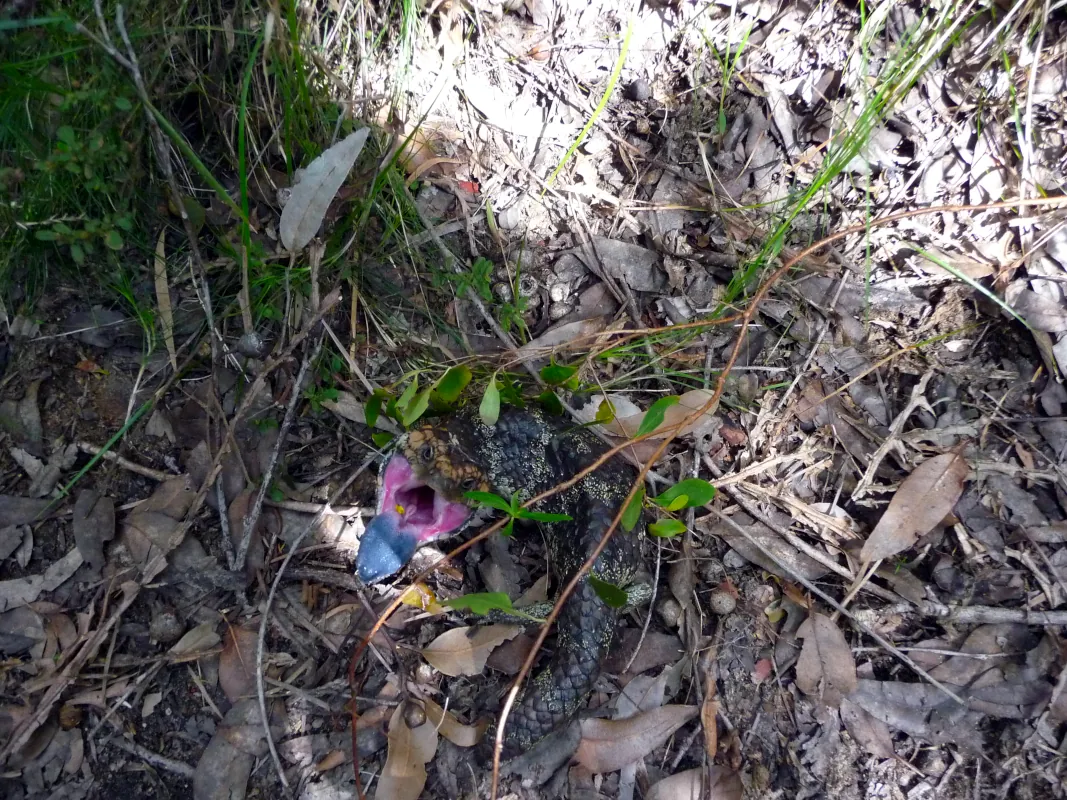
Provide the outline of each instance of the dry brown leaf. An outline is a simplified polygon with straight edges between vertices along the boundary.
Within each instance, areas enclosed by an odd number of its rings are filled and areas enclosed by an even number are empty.
[[[704,768],[694,768],[663,779],[649,789],[646,800],[741,800],[743,787],[738,775],[727,768],[711,765],[707,770],[707,778],[708,794],[702,794],[702,779],[704,775]]]
[[[364,404],[357,399],[351,392],[340,391],[336,400],[323,400],[322,405],[332,412],[344,418],[362,425],[366,425],[366,417]],[[378,414],[374,427],[396,434],[399,430],[394,422],[383,414]]]
[[[592,336],[604,330],[612,318],[605,315],[561,324],[549,329],[538,337],[523,345],[515,352],[522,363],[533,359],[546,357],[553,349],[574,342],[580,342],[584,348],[592,345]]]
[[[640,629],[625,629],[602,667],[605,672],[618,673],[624,670],[639,642],[640,649],[629,668],[628,673],[635,675],[660,666],[675,663],[685,654],[685,648],[678,637],[672,634],[649,632],[642,638]]]
[[[422,651],[423,657],[440,672],[453,677],[479,675],[484,668],[487,658],[494,648],[517,635],[523,629],[516,625],[489,625],[476,628],[462,627],[447,631],[426,646]]]
[[[963,484],[969,472],[967,461],[955,452],[942,454],[927,460],[914,469],[901,485],[861,551],[860,557],[864,563],[890,557],[914,545],[919,537],[929,532],[950,513],[963,492]]]
[[[0,495],[0,527],[33,523],[41,521],[47,517],[45,513],[53,501],[45,499],[39,500],[19,496],[5,495]],[[40,514],[41,520],[37,519]]]
[[[82,554],[75,548],[53,563],[42,573],[0,582],[0,612],[35,601],[42,592],[55,590],[73,575],[83,563]]]
[[[487,660],[488,667],[510,676],[517,675],[534,645],[534,638],[528,634],[522,633],[494,650]]]
[[[488,725],[484,723],[476,725],[466,725],[459,722],[454,715],[431,700],[425,698],[423,702],[427,720],[437,728],[440,734],[454,744],[461,747],[472,747],[480,741]]]
[[[377,785],[375,800],[417,800],[421,794],[427,778],[425,766],[436,753],[438,738],[436,727],[428,721],[413,729],[408,727],[404,713],[405,706],[402,702],[396,708],[389,723],[387,758]]]
[[[166,227],[160,231],[156,246],[154,258],[154,281],[164,342],[170,359],[172,368],[177,371],[177,358],[173,331],[174,329],[173,314],[166,265],[166,250],[165,243]]]
[[[257,631],[242,627],[230,626],[226,631],[223,648],[219,663],[219,684],[232,704],[242,697],[251,695],[255,685],[255,659],[258,637]]]
[[[663,421],[653,432],[651,439],[664,438],[666,430],[677,424],[705,405],[714,396],[712,391],[701,389],[689,391],[680,396],[679,402],[667,408]],[[610,434],[631,438],[635,436],[645,415],[645,412],[610,421],[604,427]],[[684,426],[678,431],[677,436],[684,436],[697,430],[709,422],[717,407],[717,403],[695,421]]]
[[[158,485],[150,497],[137,506],[136,512],[159,512],[176,520],[182,520],[189,509],[196,495],[197,489],[189,475],[180,475],[169,479]]]
[[[869,753],[880,758],[891,758],[895,755],[892,739],[892,734],[887,724],[846,698],[842,700],[840,707],[841,718],[851,736]]]
[[[292,189],[291,195],[282,212],[279,223],[279,235],[285,247],[292,252],[302,249],[316,234],[324,218],[329,205],[341,187],[363,148],[371,129],[365,127],[354,132],[325,151],[306,168],[301,179]]]
[[[714,761],[718,750],[717,719],[718,710],[717,687],[713,674],[709,672],[705,681],[705,695],[701,710],[701,723],[704,731],[705,749],[709,763]]]
[[[203,653],[217,646],[221,639],[215,631],[215,624],[208,622],[200,624],[183,635],[170,649],[167,653],[173,658],[180,659],[195,654]]]
[[[814,612],[801,625],[796,635],[805,640],[796,667],[796,683],[804,693],[819,699],[828,706],[837,707],[843,698],[855,690],[857,683],[856,667],[848,644],[839,628],[826,616]]]
[[[576,761],[594,773],[605,773],[615,771],[632,762],[642,758],[664,742],[669,736],[699,713],[697,706],[666,705],[623,720],[586,719],[581,721],[582,740],[575,755]]]
[[[93,575],[97,575],[106,563],[104,545],[114,537],[116,528],[115,507],[114,500],[87,489],[79,492],[75,504],[72,526],[76,545]]]

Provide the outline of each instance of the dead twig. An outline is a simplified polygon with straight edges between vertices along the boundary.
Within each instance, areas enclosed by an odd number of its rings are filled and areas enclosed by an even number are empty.
[[[90,455],[98,456],[119,466],[129,471],[158,482],[163,482],[177,476],[177,474],[163,472],[133,462],[111,451],[90,443],[82,441],[77,443],[77,447],[83,452]]]
[[[913,412],[918,408],[923,408],[933,413],[924,394],[927,386],[934,374],[933,370],[928,370],[913,388],[908,403],[893,421],[888,434],[875,453],[871,456],[868,466],[852,494],[853,501],[857,501],[863,498],[868,492],[868,488],[873,482],[874,477],[882,461],[899,438],[905,424]]]
[[[319,357],[324,341],[324,334],[320,331],[319,337],[310,353],[306,352],[296,379],[291,387],[290,397],[271,456],[252,505],[244,517],[242,537],[234,555],[233,561],[230,565],[230,570],[240,570],[244,568],[245,561],[255,527],[258,521],[266,494],[272,483],[273,475],[293,421],[297,404],[300,398],[307,372],[311,364]]]
[[[197,770],[184,762],[162,756],[135,743],[127,741],[120,734],[105,740],[100,744],[113,746],[125,751],[150,764],[180,776],[187,780],[192,780],[195,776]]]

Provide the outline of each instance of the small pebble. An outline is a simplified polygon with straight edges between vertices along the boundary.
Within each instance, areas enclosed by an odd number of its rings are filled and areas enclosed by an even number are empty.
[[[270,352],[270,343],[256,332],[250,332],[242,335],[238,340],[236,348],[240,353],[251,358],[263,358]]]
[[[500,282],[493,286],[493,293],[497,298],[503,302],[510,302],[512,299],[512,289],[509,283]]]
[[[649,98],[651,94],[650,86],[644,79],[637,79],[630,83],[626,90],[626,96],[631,100],[639,102],[643,102]]]
[[[164,608],[154,612],[149,627],[150,638],[154,641],[165,644],[175,641],[184,633],[184,626],[181,620],[173,609]]]
[[[557,321],[568,315],[573,309],[573,305],[569,303],[555,303],[550,306],[549,313],[550,320]]]
[[[736,608],[737,602],[731,593],[721,589],[713,591],[710,597],[710,606],[713,613],[720,616],[724,616],[733,612]]]
[[[737,552],[731,549],[723,556],[723,566],[729,571],[735,571],[744,567],[748,564],[747,560]]]
[[[524,274],[519,276],[518,289],[520,296],[529,298],[537,294],[539,288],[537,280],[528,274]]]
[[[403,714],[405,722],[409,729],[414,729],[419,727],[426,722],[426,715],[425,710],[420,704],[413,702],[406,702]]]
[[[680,604],[674,598],[665,598],[658,603],[657,610],[667,628],[676,628],[680,623],[682,618],[683,610]]]

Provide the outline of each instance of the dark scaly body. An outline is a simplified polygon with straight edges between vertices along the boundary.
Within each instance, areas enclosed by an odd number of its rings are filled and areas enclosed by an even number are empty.
[[[430,441],[435,443],[437,468],[476,467],[495,493],[509,499],[515,491],[523,502],[565,481],[595,462],[608,448],[594,435],[569,421],[550,418],[537,411],[504,408],[495,427],[485,426],[473,410],[463,410],[412,431],[401,445],[413,454]],[[614,633],[617,613],[598,596],[585,576],[562,608],[556,624],[558,644],[551,663],[532,679],[514,707],[505,731],[509,751],[523,750],[571,719],[592,689]],[[533,510],[571,516],[571,522],[540,523],[560,587],[565,585],[591,554],[624,502],[637,474],[632,468],[616,456],[573,486],[534,505]],[[595,562],[592,573],[602,580],[624,587],[631,583],[641,562],[636,537],[619,529]]]

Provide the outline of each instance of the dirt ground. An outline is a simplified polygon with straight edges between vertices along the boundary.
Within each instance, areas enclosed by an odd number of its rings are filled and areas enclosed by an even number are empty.
[[[535,524],[488,538],[420,575],[463,539],[434,541],[395,579],[366,587],[352,570],[392,440],[419,419],[498,400],[550,407],[598,433],[636,466],[647,465],[645,519],[635,530],[652,599],[621,614],[613,646],[578,720],[502,769],[496,798],[1061,798],[1067,796],[1067,111],[1067,8],[1061,3],[636,2],[530,0],[510,4],[434,2],[401,20],[393,4],[339,2],[270,10],[220,4],[165,39],[173,72],[151,70],[148,93],[174,79],[206,30],[215,35],[203,75],[248,77],[251,182],[242,178],[229,141],[240,100],[160,103],[182,134],[236,200],[227,205],[182,148],[169,147],[175,186],[200,212],[193,248],[158,161],[150,189],[164,219],[129,291],[153,313],[133,313],[111,287],[58,278],[28,311],[21,290],[5,287],[0,393],[0,796],[7,798],[343,798],[362,792],[380,798],[490,797],[493,743],[486,735],[541,628],[487,622],[444,603],[471,593],[502,592],[517,607],[554,598],[560,587]],[[279,96],[281,53],[297,48],[339,117],[312,157],[280,147],[292,123]],[[710,482],[715,497],[670,506],[655,497],[686,478]],[[235,67],[234,30],[262,37],[263,53]]]

